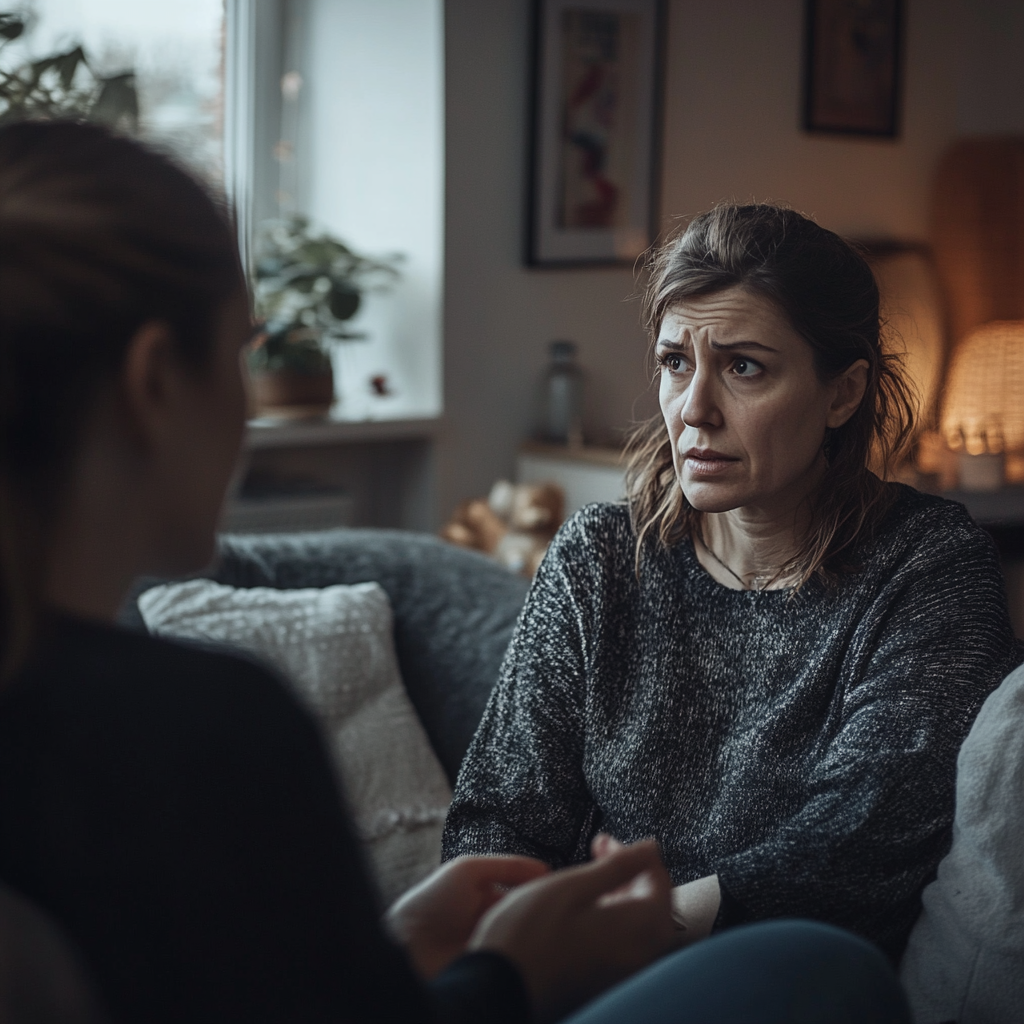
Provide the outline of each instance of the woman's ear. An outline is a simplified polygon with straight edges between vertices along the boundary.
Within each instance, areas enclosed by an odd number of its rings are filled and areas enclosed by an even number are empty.
[[[129,341],[121,374],[121,385],[125,402],[134,427],[140,439],[148,447],[158,443],[175,429],[174,417],[181,380],[182,368],[176,351],[173,333],[168,325],[158,321],[150,321],[142,325]]]
[[[866,360],[861,359],[856,361],[832,381],[833,397],[826,416],[826,427],[833,429],[840,427],[847,422],[860,405],[864,397],[868,381],[869,365]]]

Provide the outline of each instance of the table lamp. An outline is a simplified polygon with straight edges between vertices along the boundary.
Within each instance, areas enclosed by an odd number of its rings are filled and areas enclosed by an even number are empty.
[[[990,322],[972,330],[955,350],[948,373],[940,424],[941,434],[947,446],[959,454],[960,487],[967,490],[998,490],[1008,476],[1012,480],[1024,466],[1024,320]]]

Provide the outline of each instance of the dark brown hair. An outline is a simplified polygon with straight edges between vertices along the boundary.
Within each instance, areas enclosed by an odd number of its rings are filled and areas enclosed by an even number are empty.
[[[102,382],[113,378],[121,365],[130,339],[143,324],[156,319],[171,326],[182,359],[199,369],[212,346],[216,314],[228,297],[243,287],[233,230],[228,218],[201,185],[166,157],[97,126],[66,122],[18,123],[0,128],[0,671],[7,675],[25,657],[38,616],[46,537],[66,474],[76,454],[76,439]]]
[[[913,389],[904,376],[899,356],[883,349],[880,334],[879,293],[872,271],[860,254],[842,238],[792,210],[769,204],[745,205],[723,204],[691,221],[683,232],[654,253],[649,264],[650,282],[644,298],[644,321],[654,343],[666,313],[677,303],[739,285],[771,300],[813,350],[816,370],[823,382],[834,378],[860,359],[868,361],[868,385],[859,408],[843,426],[825,432],[822,443],[827,463],[825,477],[811,501],[811,528],[791,562],[780,568],[777,578],[794,579],[798,588],[814,575],[827,580],[856,567],[854,546],[873,531],[888,507],[887,492],[872,466],[885,476],[908,443],[913,431],[916,403]],[[676,478],[667,428],[660,415],[639,426],[630,439],[627,483],[639,570],[645,541],[655,538],[663,545],[673,544],[699,530],[701,514],[689,505]]]

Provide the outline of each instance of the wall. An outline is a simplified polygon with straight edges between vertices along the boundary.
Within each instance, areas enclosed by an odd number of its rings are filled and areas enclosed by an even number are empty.
[[[666,88],[664,213],[689,216],[723,199],[782,200],[843,234],[924,238],[927,232],[928,185],[935,160],[955,131],[955,79],[950,73],[950,6],[942,0],[919,0],[908,4],[902,131],[898,140],[825,136],[800,130],[803,29],[803,3],[793,0],[728,0],[724,3],[676,2],[671,7]]]
[[[439,448],[440,512],[443,517],[461,497],[485,492],[496,477],[512,474],[515,450],[528,433],[537,381],[546,360],[546,342],[556,338],[576,339],[590,374],[591,421],[599,433],[612,431],[653,407],[643,399],[645,339],[638,326],[638,304],[628,299],[635,288],[632,271],[616,269],[537,271],[522,267],[529,54],[529,4],[524,0],[448,0],[446,7],[446,113],[445,428]]]
[[[1024,4],[1017,0],[960,0],[954,13],[954,24],[957,42],[955,67],[957,80],[956,121],[958,134],[1024,134]]]
[[[1024,5],[1017,0],[908,0],[903,132],[897,141],[812,137],[799,131],[803,0],[672,0],[669,13],[662,212],[666,226],[726,198],[784,200],[844,234],[925,238],[929,181],[937,156],[954,135],[993,131],[1024,131]],[[590,375],[592,431],[612,437],[635,417],[655,409],[644,374],[645,340],[639,328],[634,276],[630,270],[527,270],[521,263],[529,56],[529,0],[446,0],[446,89],[445,430],[439,446],[439,512],[444,517],[460,498],[485,492],[494,478],[512,473],[516,448],[529,431],[533,396],[547,341],[561,336],[577,340]]]
[[[298,140],[297,207],[368,255],[402,252],[401,279],[390,295],[368,295],[351,329],[366,332],[370,340],[338,348],[335,362],[344,412],[350,418],[411,418],[437,416],[441,409],[441,254],[443,250],[443,8],[441,0],[394,0],[348,3],[331,0],[289,0],[290,65],[304,69]],[[393,394],[385,399],[374,397],[368,380],[381,372],[387,373]]]

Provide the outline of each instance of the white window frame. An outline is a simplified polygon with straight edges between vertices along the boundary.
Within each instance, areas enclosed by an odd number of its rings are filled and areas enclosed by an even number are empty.
[[[283,70],[286,0],[225,0],[225,116],[224,149],[225,191],[236,218],[240,251],[244,265],[248,266],[254,226],[276,212],[276,168],[269,156],[279,133],[281,112],[280,80]]]

